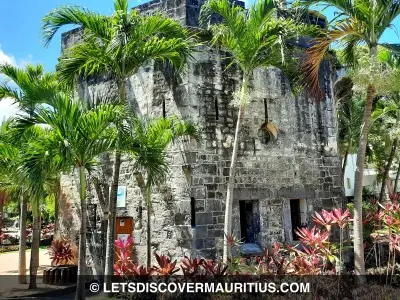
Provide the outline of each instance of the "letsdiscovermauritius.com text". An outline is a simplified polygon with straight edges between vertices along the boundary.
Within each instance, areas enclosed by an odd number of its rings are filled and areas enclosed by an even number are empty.
[[[252,293],[289,293],[310,293],[310,283],[283,283],[279,284],[271,283],[248,283],[239,282],[219,283],[182,282],[161,283],[153,282],[146,283],[134,282],[124,283],[112,283],[108,285],[104,283],[103,288],[103,292],[108,293],[170,293]],[[93,292],[97,290],[90,287]],[[95,287],[99,290],[99,285]]]

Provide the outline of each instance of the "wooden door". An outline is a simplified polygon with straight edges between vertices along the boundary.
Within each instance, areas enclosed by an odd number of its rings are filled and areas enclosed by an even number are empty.
[[[116,240],[120,239],[124,241],[126,241],[129,236],[133,237],[132,236],[133,232],[133,218],[131,217],[117,217],[116,220],[116,224],[115,228],[116,232]],[[117,247],[115,247],[114,252],[114,263],[118,263],[120,251]],[[133,242],[128,248],[128,250],[130,254],[130,258],[132,259],[133,246]],[[127,266],[130,268],[133,266]]]

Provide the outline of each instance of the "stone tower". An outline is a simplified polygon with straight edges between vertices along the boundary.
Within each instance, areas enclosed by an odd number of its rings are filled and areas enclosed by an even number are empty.
[[[326,96],[325,101],[313,101],[306,92],[296,96],[291,93],[289,82],[280,70],[272,68],[255,70],[250,83],[251,96],[245,115],[241,135],[235,183],[233,211],[233,233],[248,243],[256,243],[263,247],[270,245],[275,241],[290,243],[296,238],[293,229],[310,224],[312,213],[321,209],[341,205],[340,160],[338,156],[335,129],[336,120],[331,90],[331,80],[334,76],[328,63],[324,63],[321,68],[321,78]],[[241,72],[234,66],[226,70],[228,63],[223,52],[202,47],[187,64],[186,71],[178,77],[173,75],[167,65],[150,63],[139,70],[138,74],[132,77],[127,84],[127,93],[129,101],[140,115],[158,117],[174,115],[196,123],[202,130],[202,144],[184,143],[174,144],[169,151],[170,173],[167,182],[152,194],[154,214],[152,218],[152,247],[159,252],[167,252],[176,256],[190,254],[194,248],[199,254],[211,258],[221,254],[226,191],[237,110],[232,104],[234,94],[241,86]],[[118,216],[133,216],[134,230],[135,254],[140,263],[145,263],[146,243],[146,205],[129,161],[125,160],[121,169],[120,186],[126,186],[126,206],[118,208]],[[137,8],[145,14],[160,10],[187,26],[197,27],[201,0],[160,0],[141,5]],[[92,230],[89,253],[93,256],[93,266],[101,273],[101,261],[105,250],[105,234],[98,228]],[[80,92],[84,97],[96,91],[111,91],[114,83],[103,77],[80,83]],[[72,177],[64,177],[64,196],[72,203],[79,202]],[[63,35],[62,46],[66,48],[79,39],[80,31],[74,30]],[[101,204],[94,208],[98,221],[104,220]],[[98,203],[97,194],[93,191],[92,204]],[[69,226],[71,235],[75,234],[73,222]]]

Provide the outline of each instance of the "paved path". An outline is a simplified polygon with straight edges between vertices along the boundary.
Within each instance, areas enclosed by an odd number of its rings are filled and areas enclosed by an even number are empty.
[[[117,298],[110,298],[105,295],[97,294],[93,294],[92,292],[88,291],[86,291],[85,299],[100,300],[112,300]],[[75,293],[73,293],[69,294],[60,296],[57,296],[57,300],[74,300],[75,298]],[[24,300],[34,300],[32,299],[39,300],[52,300],[55,298],[53,297],[25,297]]]
[[[13,296],[20,297],[32,293],[32,290],[28,290],[28,284],[18,284],[18,276],[16,276],[18,273],[18,251],[11,251],[13,252],[1,253],[0,256],[0,275],[13,275],[11,276],[6,276],[2,277],[0,284],[0,299],[7,297]],[[38,275],[43,275],[43,269],[51,265],[51,261],[46,249],[39,249],[39,262]],[[54,286],[42,285],[42,279],[38,278],[37,284],[38,288],[35,292],[45,292],[49,290],[53,290]],[[26,270],[27,274],[29,274],[30,254],[30,250],[26,250]],[[29,283],[29,275],[27,278]]]
[[[0,256],[0,275],[14,275],[18,274],[18,251],[11,251],[13,252],[1,253]],[[44,249],[39,249],[39,264],[38,275],[42,275],[44,268],[51,265],[51,261],[50,257],[47,253],[48,251]],[[29,273],[30,255],[30,250],[26,250],[26,260],[27,274]]]

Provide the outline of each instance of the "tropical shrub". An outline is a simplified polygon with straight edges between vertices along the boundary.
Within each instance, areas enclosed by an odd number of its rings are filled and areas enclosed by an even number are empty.
[[[204,259],[192,258],[189,257],[185,255],[183,260],[181,261],[182,267],[181,266],[184,276],[189,277],[202,274],[201,273],[202,267],[204,263]]]
[[[189,278],[206,275],[216,276],[235,275],[320,275],[345,274],[343,268],[343,253],[348,242],[344,238],[345,230],[352,221],[350,209],[333,209],[329,210],[323,210],[313,216],[314,226],[310,228],[298,228],[296,232],[300,241],[299,245],[285,246],[277,242],[274,243],[271,249],[265,249],[260,256],[249,258],[237,256],[231,259],[225,264],[218,260],[213,260],[195,257],[184,256],[180,262],[169,255],[161,255],[154,253],[158,265],[149,268],[139,265],[132,260],[130,251],[133,241],[131,237],[125,241],[119,240],[114,243],[119,250],[118,259],[114,267],[115,275],[126,276],[124,275],[144,276],[158,275],[169,276],[176,274],[181,270],[184,277]],[[370,202],[364,212],[364,224],[372,229],[369,242],[372,246],[381,245],[386,245],[388,253],[387,257],[380,262],[379,266],[386,264],[386,274],[394,275],[396,260],[400,251],[400,205],[394,196],[392,202],[383,206],[376,202],[375,198],[371,198]],[[233,237],[226,237],[231,247],[237,246],[240,242]]]
[[[8,242],[9,240],[10,235],[9,237],[9,235],[3,232],[0,232],[0,244],[3,244]]]
[[[179,268],[176,267],[177,261],[177,260],[172,261],[172,257],[169,254],[165,255],[159,255],[156,253],[153,254],[155,255],[157,262],[158,266],[154,266],[153,268],[154,268],[158,275],[169,276],[179,272]]]
[[[73,262],[74,256],[73,251],[72,251],[70,242],[62,240],[54,240],[53,242],[52,240],[52,245],[48,248],[49,252],[47,253],[50,255],[51,261],[52,259],[51,264],[52,266],[65,265]]]
[[[44,239],[50,239],[54,234],[54,223],[51,223],[43,227],[41,231],[41,238]]]

